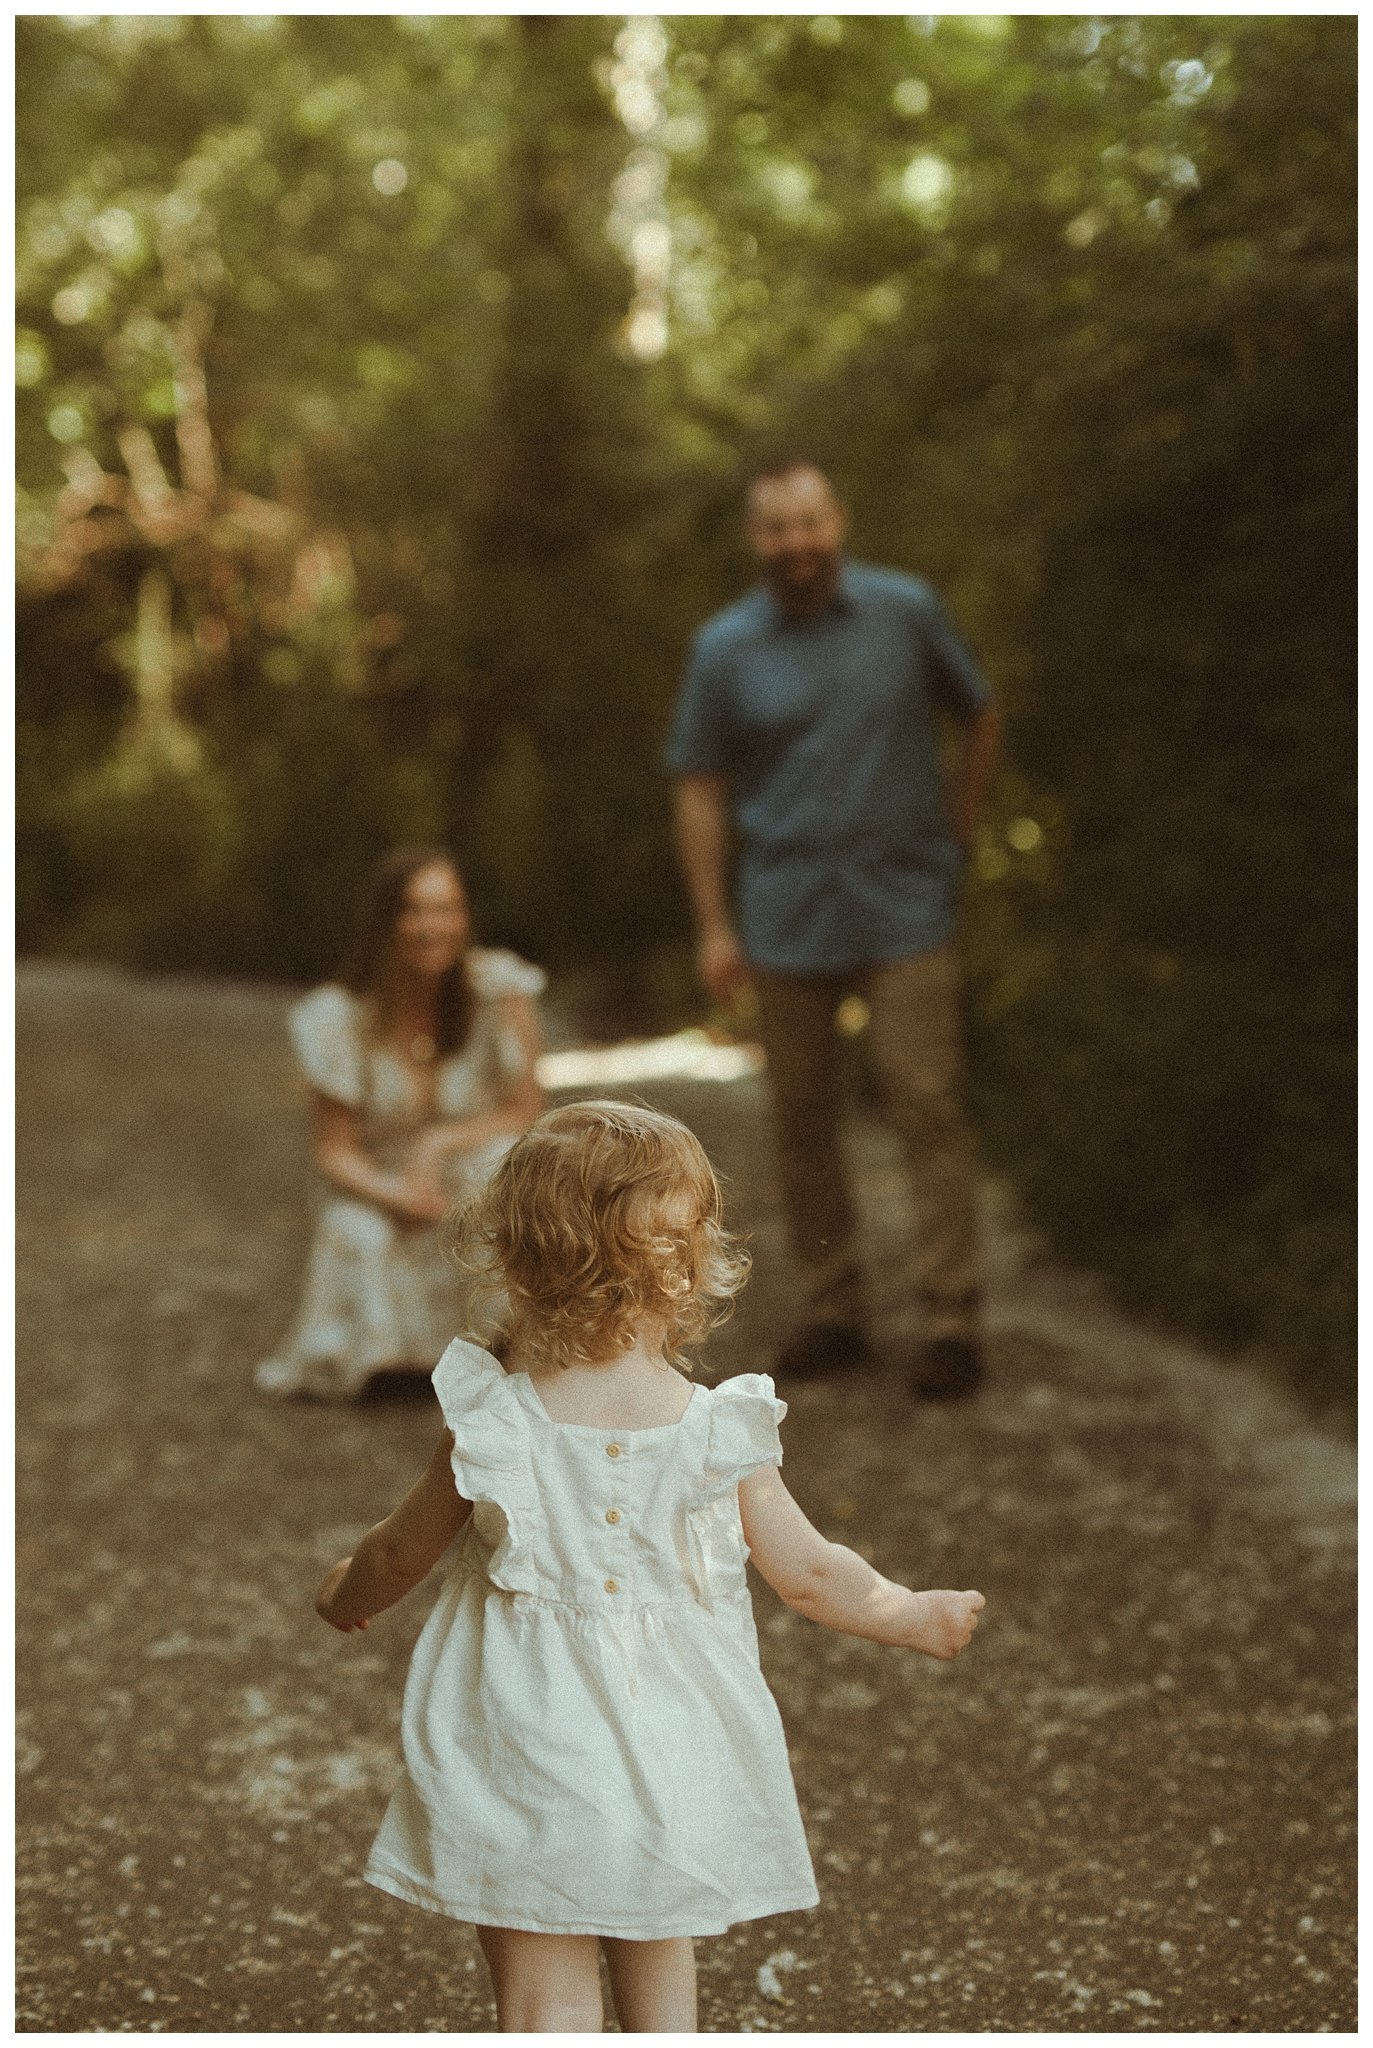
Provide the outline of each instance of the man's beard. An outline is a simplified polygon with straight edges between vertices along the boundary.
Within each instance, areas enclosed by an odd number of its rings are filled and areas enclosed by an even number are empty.
[[[802,566],[775,562],[768,571],[768,579],[777,595],[783,599],[802,603],[831,589],[838,577],[839,555],[808,558],[799,575],[796,570]]]

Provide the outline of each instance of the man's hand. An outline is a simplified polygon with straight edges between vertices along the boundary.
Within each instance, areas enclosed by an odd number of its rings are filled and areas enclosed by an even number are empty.
[[[726,777],[718,775],[682,776],[676,792],[676,833],[678,853],[692,903],[698,935],[697,961],[701,980],[714,1001],[727,1008],[750,981],[749,969],[731,919],[728,883],[730,836],[730,789]]]
[[[954,779],[952,833],[966,864],[971,858],[975,847],[978,821],[984,809],[994,776],[999,756],[1001,727],[999,712],[993,704],[987,704],[970,722],[962,736],[960,756]]]
[[[750,981],[750,971],[737,935],[729,926],[716,926],[703,931],[698,942],[698,968],[703,983],[713,999],[723,1007],[728,1007]]]

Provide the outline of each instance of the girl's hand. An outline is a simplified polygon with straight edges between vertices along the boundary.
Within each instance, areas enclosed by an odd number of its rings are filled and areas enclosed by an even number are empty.
[[[368,1619],[344,1620],[336,1618],[332,1610],[335,1595],[352,1562],[351,1558],[345,1558],[336,1564],[328,1573],[318,1589],[315,1600],[316,1611],[322,1619],[341,1632],[350,1632],[366,1630],[368,1626]]]
[[[967,1646],[978,1623],[978,1618],[986,1603],[983,1594],[975,1591],[959,1592],[938,1590],[919,1593],[913,1596],[919,1604],[916,1617],[902,1643],[941,1660],[952,1660]]]

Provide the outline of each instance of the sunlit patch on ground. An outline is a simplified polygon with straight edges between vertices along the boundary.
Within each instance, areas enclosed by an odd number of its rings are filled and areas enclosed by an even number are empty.
[[[755,1046],[717,1043],[703,1030],[689,1029],[662,1038],[624,1042],[615,1046],[577,1048],[545,1054],[539,1063],[539,1080],[550,1091],[601,1086],[620,1087],[669,1078],[718,1083],[739,1080],[762,1070],[762,1052]]]

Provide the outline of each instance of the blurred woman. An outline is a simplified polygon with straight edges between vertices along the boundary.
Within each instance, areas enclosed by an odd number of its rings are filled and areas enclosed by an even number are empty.
[[[478,1188],[542,1109],[536,1067],[542,1039],[534,1001],[546,981],[542,971],[509,952],[475,947],[463,882],[449,854],[436,849],[402,849],[385,856],[376,873],[356,949],[343,975],[301,1000],[290,1013],[292,1044],[311,1089],[313,1156],[330,1192],[320,1215],[296,1322],[282,1347],[256,1368],[256,1386],[271,1395],[353,1396],[378,1370],[402,1368],[428,1374],[461,1324],[462,1306],[456,1275],[440,1250],[435,1224],[459,1196]]]

